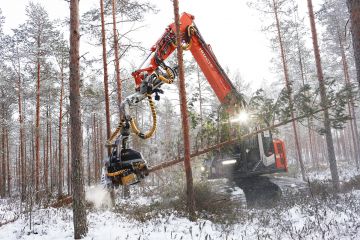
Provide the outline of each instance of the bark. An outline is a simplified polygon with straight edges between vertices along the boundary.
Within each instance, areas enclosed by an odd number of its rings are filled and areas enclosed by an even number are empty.
[[[107,139],[110,138],[111,133],[110,116],[109,96],[108,83],[108,79],[107,60],[106,41],[105,30],[104,9],[103,0],[100,0],[100,5],[101,25],[102,46],[103,63],[104,73],[104,91],[105,101],[106,121],[106,127],[107,127],[106,131],[107,135]],[[108,156],[110,153],[110,148],[108,151]]]
[[[9,138],[9,131],[7,128],[6,133],[6,149],[7,169],[7,193],[9,198],[11,195],[11,171],[10,164],[11,166],[10,159],[10,155]]]
[[[114,45],[115,65],[116,78],[117,86],[117,101],[119,112],[119,118],[121,118],[120,113],[120,107],[122,99],[122,85],[120,75],[120,68],[118,47],[119,47],[118,37],[116,25],[116,1],[112,0],[112,7],[113,25]],[[125,185],[123,188],[124,198],[126,198],[130,197],[130,193],[129,186]]]
[[[104,147],[103,140],[101,118],[98,118],[96,124],[96,128],[98,132],[97,135],[97,143],[99,151],[98,152],[99,155],[98,155],[96,163],[97,165],[97,169],[95,182],[99,182],[100,181],[101,167],[101,160],[103,159],[104,153]]]
[[[91,139],[89,133],[89,126],[87,126],[87,137],[88,135],[87,140],[87,183],[89,187],[91,184],[91,171],[90,154],[90,143]]]
[[[38,200],[39,196],[39,192],[40,170],[40,66],[40,53],[38,53],[37,60],[37,77],[36,98],[36,110],[35,141],[35,185],[36,199]],[[40,51],[40,39],[38,35],[38,51]]]
[[[184,146],[184,164],[186,176],[186,182],[187,190],[186,188],[187,196],[187,205],[190,217],[190,219],[195,219],[195,199],[193,185],[193,181],[191,165],[190,158],[190,150],[189,127],[188,114],[186,97],[185,80],[184,76],[183,55],[181,43],[180,27],[179,6],[178,0],[174,0],[173,3],[174,9],[175,23],[176,29],[177,49],[177,53],[179,76],[179,90],[180,104],[180,108],[182,119],[183,136]]]
[[[303,60],[302,47],[301,49],[300,38],[298,28],[297,26],[298,22],[297,17],[298,19],[298,10],[296,10],[296,21],[295,25],[296,33],[296,39],[298,51],[299,66],[301,75],[302,82],[303,88],[305,85],[306,79],[305,68]],[[315,168],[316,166],[314,159],[314,152],[313,147],[311,126],[311,120],[309,116],[307,119],[307,131],[308,137],[309,143],[308,141],[309,159],[310,157],[312,163],[312,167]]]
[[[355,106],[353,97],[351,96],[348,103],[348,109],[349,115],[351,118],[350,123],[351,129],[351,133],[354,149],[354,157],[357,168],[358,170],[359,168],[360,157],[359,152],[359,136],[357,127],[357,123],[355,111]],[[348,62],[346,57],[344,44],[342,36],[339,25],[337,25],[337,33],[339,42],[339,46],[341,54],[343,68],[344,76],[344,80],[346,85],[350,86],[351,82],[350,81]]]
[[[52,114],[50,114],[49,117],[49,154],[50,160],[52,163],[51,174],[55,180],[54,181],[54,185],[55,185],[57,177],[56,179],[56,162],[53,155],[52,148],[53,150],[52,145]],[[51,109],[50,107],[50,111],[51,113]]]
[[[58,159],[59,157],[58,168],[59,181],[58,188],[58,195],[59,197],[63,195],[63,188],[64,176],[63,178],[64,170],[63,157],[62,138],[62,105],[63,101],[64,83],[64,78],[63,67],[64,61],[62,58],[61,73],[61,83],[60,90],[59,109],[59,115],[58,142],[58,150],[59,152]]]
[[[360,85],[360,1],[358,0],[347,0],[347,3],[350,15],[351,25],[351,30],[353,43],[353,47],[355,60],[356,71],[357,79],[358,84]]]
[[[23,201],[25,200],[26,192],[26,185],[27,187],[26,180],[26,168],[25,164],[24,143],[24,125],[23,121],[22,102],[22,86],[20,68],[20,61],[18,61],[18,78],[17,85],[18,89],[17,93],[18,101],[18,112],[19,116],[18,118],[20,127],[19,128],[19,150],[20,162],[19,160],[21,175],[21,200]]]
[[[92,128],[93,134],[92,140],[93,138],[93,151],[94,173],[94,178],[96,181],[97,177],[97,162],[98,156],[97,143],[97,139],[96,122],[96,115],[94,112],[93,117],[93,124]]]
[[[79,20],[79,0],[71,0],[70,3],[70,75],[70,116],[71,134],[72,176],[73,190],[72,194],[73,198],[73,212],[74,234],[74,239],[80,239],[86,236],[88,231],[85,198],[83,167],[82,147],[83,147],[81,115],[80,94],[80,80],[79,47],[80,43]]]
[[[49,120],[48,122],[49,114],[49,106],[47,106],[46,117],[46,138],[44,146],[44,181],[44,186],[47,193],[48,193],[48,181],[49,157]],[[52,170],[52,168],[52,164],[50,164],[51,166],[50,166]],[[52,181],[49,183],[52,185]],[[51,187],[51,193],[52,191],[52,186]],[[49,101],[50,103],[50,98]],[[46,153],[45,151],[46,149]]]
[[[71,154],[71,150],[70,146],[71,142],[70,138],[71,130],[69,124],[69,117],[67,120],[67,191],[69,196],[71,193],[72,188],[71,181],[71,162],[70,158]]]
[[[282,36],[280,26],[280,22],[278,14],[278,10],[277,1],[273,0],[273,8],[275,16],[277,32],[280,50],[280,54],[281,56],[284,75],[285,80],[285,84],[289,95],[289,101],[291,118],[294,119],[295,115],[293,109],[292,89],[290,81],[288,69],[287,62],[285,54],[285,50],[283,44]],[[294,122],[296,121],[292,122],[292,126],[294,134],[294,139],[296,147],[297,157],[300,166],[302,177],[304,181],[306,180],[306,176],[305,169],[302,156],[300,143],[299,140],[296,122]]]
[[[117,99],[119,109],[122,99],[122,87],[120,75],[120,70],[119,57],[118,46],[119,46],[117,30],[116,25],[116,1],[114,0],[112,0],[112,7],[113,25],[114,45],[115,64],[115,68],[117,87]],[[119,113],[120,115],[120,110]]]
[[[6,160],[5,137],[6,139],[5,132],[5,124],[2,128],[1,137],[1,152],[2,157],[1,166],[1,181],[0,185],[1,189],[0,194],[1,198],[3,198],[5,197],[6,189]],[[3,117],[5,120],[5,112],[4,103],[2,109],[3,113]]]
[[[323,72],[321,63],[321,59],[319,47],[317,38],[317,34],[314,16],[313,8],[312,4],[312,0],[307,0],[312,37],[317,72],[317,76],[319,84],[321,103],[321,105],[324,109],[324,126],[326,141],[328,155],[328,159],[332,178],[333,187],[336,192],[340,191],[339,177],[337,168],[337,164],[335,154],[332,134],[331,129],[331,124],[327,107],[326,109],[327,101],[327,95],[324,80]]]

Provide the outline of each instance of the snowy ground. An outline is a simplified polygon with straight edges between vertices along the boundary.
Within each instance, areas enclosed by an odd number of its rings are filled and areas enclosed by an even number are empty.
[[[235,219],[228,223],[216,223],[203,219],[199,219],[195,222],[191,222],[174,211],[156,215],[146,221],[138,221],[118,211],[92,209],[88,214],[89,232],[85,239],[152,239],[156,240],[181,239],[185,240],[202,239],[303,239],[360,239],[360,190],[349,193],[343,194],[336,198],[330,197],[326,199],[300,199],[297,204],[284,204],[284,206],[271,209],[253,210],[239,209],[234,213]],[[57,209],[52,208],[38,210],[33,213],[31,230],[29,214],[24,214],[16,222],[4,225],[0,229],[0,239],[73,239],[72,212],[70,208],[63,208]],[[15,208],[15,204],[1,202],[0,219],[4,216],[7,220],[15,216],[11,208]],[[150,200],[146,201],[143,197],[141,202],[148,204]]]
[[[349,180],[355,176],[360,175],[360,171],[353,165],[350,165],[346,162],[338,162],[338,170],[340,181],[345,182],[349,181]],[[308,172],[307,174],[309,178],[312,182],[314,180],[323,181],[330,180],[331,178],[331,174],[328,166],[323,166],[323,170],[317,171]]]
[[[119,200],[117,209],[99,208],[101,204],[106,203],[107,195],[98,187],[87,189],[87,198],[96,206],[90,210],[88,215],[89,233],[85,239],[124,239],[143,240],[147,239],[166,240],[176,239],[180,240],[241,239],[354,239],[360,239],[360,190],[354,190],[334,196],[325,192],[312,196],[308,194],[293,192],[285,198],[280,205],[272,209],[247,209],[244,203],[244,198],[242,190],[236,187],[223,188],[227,181],[211,181],[212,188],[219,192],[216,188],[223,189],[223,194],[230,193],[229,202],[224,204],[234,204],[239,207],[229,212],[224,205],[224,211],[217,215],[208,216],[206,212],[199,213],[199,219],[195,222],[190,222],[180,211],[170,208],[164,208],[162,204],[170,199],[160,198],[158,192],[149,198],[146,194],[132,193],[132,198],[128,200]],[[15,214],[19,211],[19,203],[4,199],[0,201],[0,224],[13,219],[18,219],[1,227],[0,228],[0,239],[73,239],[72,211],[70,207],[41,209],[34,211],[30,219],[29,213],[20,215]],[[278,177],[273,180],[287,189],[296,188],[302,184],[307,186],[298,179],[292,179],[285,177]],[[340,175],[343,182],[347,181],[359,174],[355,168],[349,168],[345,171],[340,169]],[[310,179],[328,180],[330,175],[326,170],[317,174],[309,173]],[[148,188],[151,193],[156,190]]]

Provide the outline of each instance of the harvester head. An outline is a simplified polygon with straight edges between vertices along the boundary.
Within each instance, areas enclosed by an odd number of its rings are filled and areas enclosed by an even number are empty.
[[[118,155],[117,149],[113,151],[107,164],[107,176],[112,182],[113,186],[117,187],[120,185],[130,185],[138,183],[146,176],[148,175],[148,168],[145,161],[142,157],[141,153],[131,149],[122,149]]]

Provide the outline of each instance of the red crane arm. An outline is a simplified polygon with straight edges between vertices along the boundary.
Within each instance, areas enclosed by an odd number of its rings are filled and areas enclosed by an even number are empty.
[[[182,44],[184,49],[190,51],[197,62],[209,83],[221,103],[228,105],[242,104],[242,99],[240,94],[238,93],[219,63],[211,49],[210,45],[207,45],[193,21],[195,17],[190,14],[184,12],[180,19],[180,32],[182,36]],[[173,22],[165,31],[165,32],[162,36],[151,49],[153,55],[150,61],[150,66],[146,68],[140,69],[132,73],[133,77],[135,78],[136,86],[139,87],[144,77],[143,73],[145,72],[149,74],[153,73],[174,51],[176,47],[175,24]]]

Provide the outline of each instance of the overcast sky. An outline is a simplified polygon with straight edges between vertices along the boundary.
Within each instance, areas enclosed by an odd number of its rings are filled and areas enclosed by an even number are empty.
[[[274,55],[269,46],[270,44],[264,33],[260,31],[262,23],[256,11],[248,8],[245,0],[226,0],[220,1],[198,0],[180,0],[180,12],[188,12],[195,16],[195,21],[206,42],[210,44],[221,65],[229,68],[232,73],[239,71],[244,81],[251,83],[252,89],[260,88],[265,81],[272,81],[275,77],[270,70],[272,64],[271,59]],[[161,35],[166,27],[173,21],[173,14],[172,1],[168,0],[157,0],[152,2],[160,11],[156,14],[152,14],[146,17],[144,22],[145,28],[141,28],[136,34],[136,37],[143,42],[144,47],[150,48],[157,40]],[[29,0],[1,0],[0,6],[6,19],[5,25],[5,29],[8,33],[11,28],[15,28],[26,20],[25,7]],[[69,15],[68,3],[63,0],[32,0],[42,4],[49,13],[50,19],[59,18],[63,18]],[[89,7],[99,5],[99,0],[80,0],[80,8],[82,12],[87,11]],[[129,62],[142,63],[141,59],[131,59],[133,56],[127,56]]]

